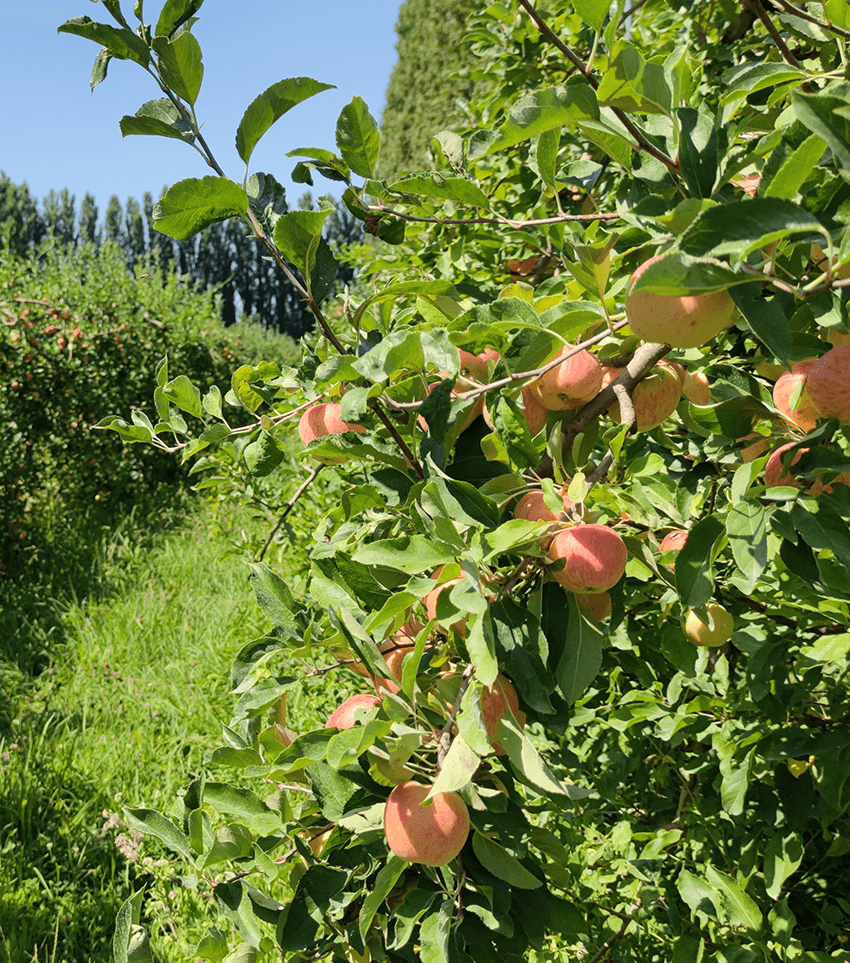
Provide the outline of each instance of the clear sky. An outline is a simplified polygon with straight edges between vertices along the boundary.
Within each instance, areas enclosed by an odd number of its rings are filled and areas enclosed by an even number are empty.
[[[183,178],[211,174],[196,150],[175,140],[146,136],[122,137],[118,125],[121,116],[134,113],[143,102],[162,96],[151,77],[136,63],[112,60],[107,79],[90,93],[89,80],[98,45],[89,40],[56,31],[59,23],[83,15],[105,23],[114,23],[101,5],[85,0],[62,0],[53,6],[27,0],[0,0],[0,168],[17,184],[25,182],[39,201],[52,189],[68,188],[79,204],[87,190],[97,198],[101,218],[111,195],[141,199],[146,190],[158,198],[161,188]],[[313,188],[292,183],[289,176],[298,159],[283,156],[296,147],[335,149],[334,133],[337,114],[356,94],[362,97],[379,123],[388,80],[396,59],[394,28],[401,0],[206,0],[193,31],[203,49],[205,76],[196,108],[207,141],[227,175],[240,182],[243,169],[234,146],[235,132],[244,110],[255,96],[280,79],[305,76],[337,86],[294,107],[263,138],[252,156],[250,170],[273,173],[284,185],[292,205],[303,192],[340,194],[340,185],[315,175]],[[163,0],[145,0],[145,20],[155,23]],[[132,0],[121,0],[125,15],[132,23]]]

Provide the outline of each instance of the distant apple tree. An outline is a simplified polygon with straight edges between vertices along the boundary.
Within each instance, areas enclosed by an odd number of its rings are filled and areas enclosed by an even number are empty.
[[[321,231],[329,211],[287,211],[278,179],[250,168],[255,146],[281,116],[329,87],[305,76],[280,80],[249,104],[236,132],[235,180],[227,176],[195,116],[205,66],[194,30],[202,0],[167,0],[154,25],[135,1],[131,26],[117,0],[101,0],[116,25],[76,17],[58,28],[100,44],[91,83],[101,83],[112,60],[134,61],[150,74],[161,95],[119,121],[122,134],[174,137],[197,151],[210,172],[172,185],[154,211],[157,230],[179,241],[236,216],[299,291],[317,325],[295,368],[240,366],[225,396],[161,364],[152,409],[102,421],[125,442],[151,444],[193,462],[199,478],[225,492],[234,471],[265,479],[303,446],[304,485],[335,474],[343,483],[316,528],[306,591],[299,593],[255,556],[252,583],[272,627],[241,650],[233,665],[234,717],[173,810],[126,809],[126,821],[174,851],[174,876],[209,896],[217,914],[192,959],[456,963],[537,960],[820,963],[850,960],[850,331],[847,310],[850,202],[850,14],[846,2],[571,2],[537,8],[528,0],[493,2],[470,23],[471,69],[486,90],[468,109],[470,129],[435,133],[433,169],[382,181],[379,127],[358,96],[340,111],[335,146],[291,149],[297,183],[326,177],[374,240],[345,296],[331,298],[338,265]],[[287,694],[328,673],[349,674],[352,694],[370,694],[317,731],[286,715]],[[141,889],[120,911],[113,950],[118,963],[174,947],[162,922],[148,917]],[[423,808],[412,781],[436,800]]]

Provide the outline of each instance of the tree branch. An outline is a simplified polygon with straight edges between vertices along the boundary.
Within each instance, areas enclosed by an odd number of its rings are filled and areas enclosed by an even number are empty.
[[[261,562],[274,537],[293,508],[295,504],[325,466],[324,464],[320,464],[315,468],[299,487],[290,499],[279,518],[258,555],[255,561]]]

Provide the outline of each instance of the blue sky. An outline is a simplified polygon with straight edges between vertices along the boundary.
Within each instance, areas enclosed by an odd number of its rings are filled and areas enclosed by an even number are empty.
[[[90,94],[89,77],[98,46],[94,42],[55,31],[59,24],[78,15],[113,24],[103,7],[88,0],[59,0],[58,5],[31,4],[31,0],[0,0],[0,167],[16,184],[26,181],[36,198],[67,186],[79,204],[87,190],[95,196],[102,216],[111,194],[140,199],[146,190],[158,197],[161,188],[183,178],[211,173],[195,150],[179,142],[159,137],[121,136],[118,123],[122,115],[134,113],[143,102],[161,96],[151,77],[134,63],[112,60],[107,79]],[[379,122],[387,84],[396,59],[394,28],[401,0],[207,0],[193,31],[203,49],[205,77],[196,109],[205,137],[225,172],[239,182],[243,169],[234,147],[235,130],[246,107],[256,95],[281,78],[307,76],[336,86],[295,107],[267,133],[253,154],[250,170],[271,172],[285,185],[291,204],[309,187],[292,184],[289,176],[297,160],[283,155],[298,146],[335,149],[334,132],[338,111],[356,95],[362,96]],[[339,185],[316,176],[312,195],[339,193]],[[162,0],[145,0],[145,20],[156,22]],[[126,17],[132,19],[132,0],[121,0]]]

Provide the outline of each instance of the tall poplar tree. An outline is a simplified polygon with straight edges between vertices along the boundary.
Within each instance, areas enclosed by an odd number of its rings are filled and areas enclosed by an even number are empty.
[[[473,59],[469,52],[468,33],[468,18],[482,6],[475,0],[406,0],[400,7],[396,27],[398,60],[389,81],[382,121],[382,140],[380,170],[382,180],[391,179],[405,172],[426,169],[428,145],[435,134],[457,123],[462,115],[457,100],[467,100],[477,87],[473,77],[455,76],[466,65],[473,66]]]

